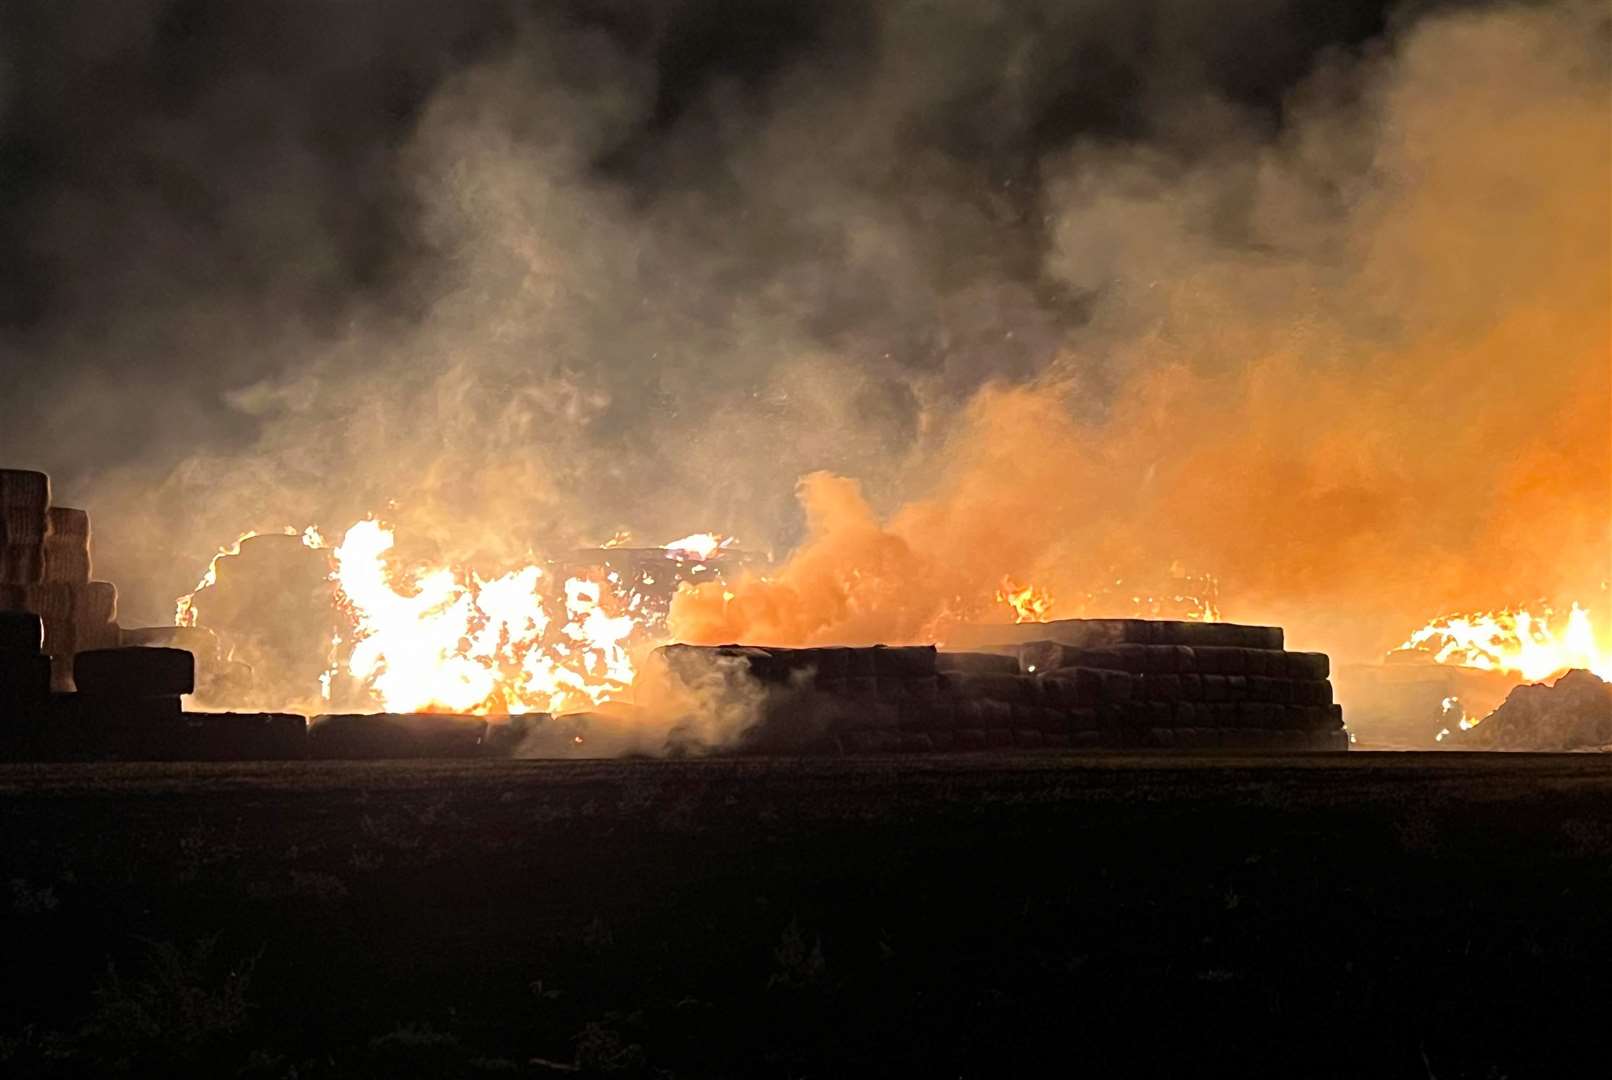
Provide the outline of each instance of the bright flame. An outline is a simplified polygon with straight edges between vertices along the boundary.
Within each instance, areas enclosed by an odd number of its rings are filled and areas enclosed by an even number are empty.
[[[1602,679],[1612,680],[1612,647],[1600,645],[1588,611],[1575,602],[1559,632],[1553,622],[1553,610],[1544,606],[1537,615],[1523,609],[1457,614],[1436,619],[1411,634],[1394,652],[1414,651],[1430,654],[1435,663],[1509,673],[1535,683],[1573,668],[1587,669]]]
[[[490,579],[446,567],[391,568],[386,558],[396,545],[393,530],[373,520],[355,524],[332,554],[339,604],[353,622],[346,670],[388,710],[402,712],[439,710],[476,713],[576,710],[625,695],[635,674],[625,643],[640,626],[633,615],[612,612],[635,607],[610,584],[574,577],[563,582],[563,599],[544,595],[545,572],[534,563]]]
[[[1001,586],[995,594],[997,603],[1006,604],[1014,610],[1014,623],[1045,622],[1053,604],[1053,599],[1047,591],[1033,585],[1019,586],[1009,577],[1003,577]]]
[[[663,546],[668,554],[668,558],[683,559],[691,557],[703,561],[725,550],[736,542],[735,538],[711,533],[696,533],[667,543]]]

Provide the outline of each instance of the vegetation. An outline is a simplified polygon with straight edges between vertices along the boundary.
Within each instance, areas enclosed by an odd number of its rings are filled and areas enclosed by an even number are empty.
[[[280,1077],[555,1075],[648,1076],[1010,1075],[1047,1067],[1093,1075],[1525,1077],[1576,1060],[1600,1030],[1612,947],[1612,761],[1599,755],[1356,755],[1176,759],[1036,754],[822,760],[12,766],[0,769],[4,947],[0,960],[0,1072],[13,1077],[103,1074]]]

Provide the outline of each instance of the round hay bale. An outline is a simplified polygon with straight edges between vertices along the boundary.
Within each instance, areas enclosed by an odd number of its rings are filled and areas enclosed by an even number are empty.
[[[118,647],[81,651],[74,656],[72,669],[74,681],[81,694],[119,696],[131,698],[175,696],[192,693],[194,689],[195,660],[192,654],[181,649],[154,647]]]

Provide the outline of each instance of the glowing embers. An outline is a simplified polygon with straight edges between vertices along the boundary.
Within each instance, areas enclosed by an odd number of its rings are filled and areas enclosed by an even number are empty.
[[[1540,606],[1537,614],[1521,608],[1443,616],[1414,631],[1390,656],[1419,652],[1436,663],[1512,674],[1529,681],[1539,681],[1573,668],[1588,670],[1604,679],[1612,677],[1612,648],[1603,647],[1598,640],[1589,612],[1575,602],[1565,620],[1559,619],[1549,606]]]

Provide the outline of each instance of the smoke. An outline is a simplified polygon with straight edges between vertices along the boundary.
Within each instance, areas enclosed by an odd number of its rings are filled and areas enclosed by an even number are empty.
[[[1575,597],[1604,605],[1612,546],[1612,410],[1608,188],[1609,20],[1603,11],[1577,4],[1429,17],[1363,61],[1326,64],[1291,96],[1280,136],[1265,140],[1213,100],[1178,118],[1183,136],[1209,148],[1188,164],[1148,147],[1077,146],[1056,163],[1048,203],[1051,273],[1098,296],[1091,317],[1033,382],[981,392],[955,427],[929,492],[881,518],[844,478],[809,476],[801,491],[812,533],[772,582],[749,582],[726,604],[712,589],[679,598],[671,625],[685,639],[796,642],[928,639],[958,613],[976,613],[1007,573],[1075,598],[1111,576],[1146,580],[1181,562],[1219,577],[1228,617],[1282,622],[1299,641],[1352,654],[1384,651],[1430,614],[1464,605]]]
[[[60,494],[95,514],[98,574],[120,582],[125,623],[162,620],[217,546],[247,529],[318,523],[334,533],[371,510],[385,512],[406,542],[489,563],[631,530],[651,543],[708,527],[796,555],[774,582],[679,601],[677,629],[693,640],[914,640],[984,611],[1005,573],[1071,598],[1110,580],[1168,577],[1172,565],[1221,578],[1228,617],[1284,619],[1322,647],[1400,634],[1410,613],[1594,585],[1606,575],[1606,23],[1586,5],[1388,16],[1379,4],[1053,2],[940,4],[675,4],[645,12],[580,1],[548,10],[343,7],[339,28],[229,5],[121,5],[117,22],[76,24],[55,5],[22,5],[7,41],[41,34],[122,94],[97,114],[76,84],[8,53],[7,152],[31,162],[0,201],[0,233],[19,238],[0,304],[0,347],[25,360],[0,375],[0,456],[53,471]],[[92,130],[60,147],[44,138],[83,113]]]

